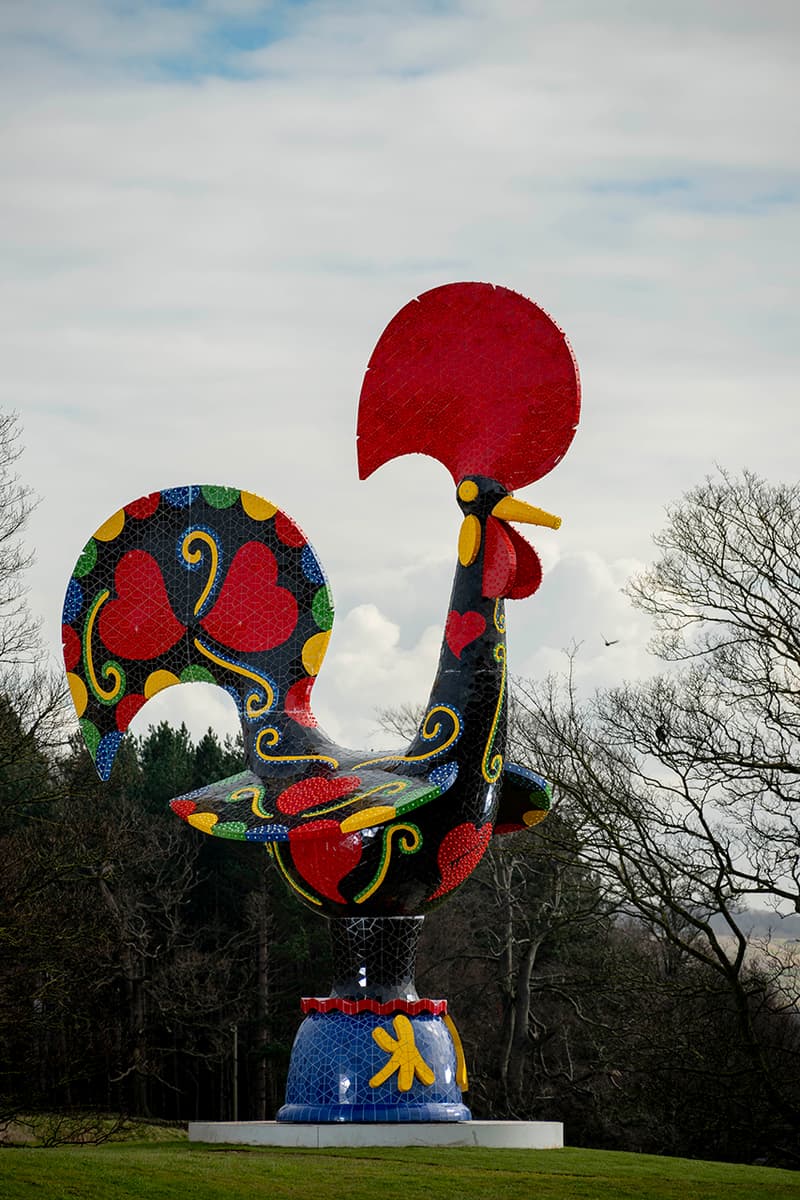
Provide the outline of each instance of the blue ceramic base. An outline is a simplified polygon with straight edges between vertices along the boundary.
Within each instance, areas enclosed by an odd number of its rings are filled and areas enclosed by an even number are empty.
[[[390,1106],[358,1105],[319,1106],[285,1105],[277,1113],[278,1122],[310,1124],[357,1123],[425,1123],[471,1121],[471,1112],[464,1104],[452,1105],[422,1104],[405,1107],[401,1105]]]
[[[461,1100],[461,1091],[456,1080],[457,1064],[455,1047],[444,1018],[425,1013],[411,1018],[400,1014],[381,1016],[370,1013],[350,1014],[335,1011],[310,1013],[300,1026],[293,1046],[287,1083],[286,1102],[277,1115],[278,1122],[328,1123],[355,1122],[431,1122],[471,1120],[471,1113]],[[373,1035],[375,1029],[382,1031],[377,1041]]]

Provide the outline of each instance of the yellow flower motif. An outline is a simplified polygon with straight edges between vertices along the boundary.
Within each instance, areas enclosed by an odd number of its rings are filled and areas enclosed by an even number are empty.
[[[435,1074],[423,1059],[415,1044],[414,1031],[411,1021],[404,1014],[399,1014],[394,1017],[393,1022],[396,1038],[392,1038],[391,1034],[383,1027],[376,1027],[372,1032],[372,1037],[380,1048],[390,1055],[388,1063],[370,1079],[369,1086],[376,1089],[397,1071],[397,1086],[402,1093],[411,1090],[415,1075],[424,1086],[430,1086],[434,1082]]]

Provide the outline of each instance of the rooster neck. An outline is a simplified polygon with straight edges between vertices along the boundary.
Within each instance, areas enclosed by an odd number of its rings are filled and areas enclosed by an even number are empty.
[[[502,764],[498,757],[504,754],[506,719],[506,649],[504,600],[485,597],[482,592],[483,554],[470,566],[457,565],[446,619],[437,672],[420,729],[409,747],[407,754],[424,762],[427,768],[456,763],[460,771],[474,772],[487,783],[494,783]],[[447,749],[432,756],[442,735],[451,728],[455,721],[459,737]]]

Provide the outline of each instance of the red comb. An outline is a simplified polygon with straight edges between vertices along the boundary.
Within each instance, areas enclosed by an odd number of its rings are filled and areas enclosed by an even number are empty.
[[[574,435],[580,412],[580,387],[577,366],[564,333],[542,309],[516,292],[484,283],[466,282],[446,285],[427,291],[401,309],[384,330],[370,360],[361,391],[357,429],[359,473],[362,480],[392,458],[411,453],[426,453],[446,466],[456,483],[471,473],[493,477],[510,490],[529,484],[551,470],[564,455]]]

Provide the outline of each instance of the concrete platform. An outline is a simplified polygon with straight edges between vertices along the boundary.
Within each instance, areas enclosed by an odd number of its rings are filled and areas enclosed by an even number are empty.
[[[347,1123],[313,1124],[266,1122],[194,1122],[189,1124],[189,1142],[303,1148],[388,1147],[469,1147],[528,1149],[551,1149],[564,1147],[563,1124],[558,1122],[473,1121],[418,1123]]]

